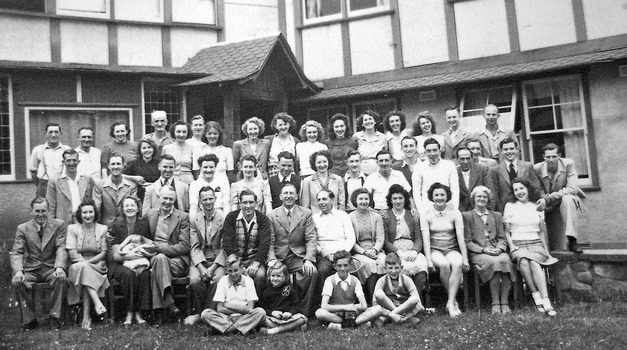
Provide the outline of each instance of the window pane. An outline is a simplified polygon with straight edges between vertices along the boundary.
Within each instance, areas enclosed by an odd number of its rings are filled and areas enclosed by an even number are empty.
[[[483,114],[484,109],[487,104],[494,104],[498,107],[500,115],[498,125],[503,129],[514,129],[515,125],[515,114],[512,110],[513,86],[502,87],[482,90],[477,90],[464,92],[462,99],[463,103],[462,120],[462,126],[471,132],[479,132],[485,128],[485,121]]]
[[[387,101],[383,102],[375,103],[375,111],[379,113],[381,118],[382,120],[386,114],[391,111],[396,110],[396,102],[394,101]]]
[[[588,178],[588,161],[584,134],[582,129],[581,131],[563,132],[565,133],[560,132],[536,135],[532,135],[532,142],[534,162],[539,162],[543,160],[543,153],[542,148],[549,143],[554,143],[560,146],[562,157],[569,158],[574,160],[579,179],[580,178]]]
[[[10,132],[10,114],[8,94],[9,85],[8,78],[0,77],[0,175],[11,175],[12,172],[11,161]]]
[[[544,106],[552,104],[552,91],[550,82],[544,82],[542,83],[538,83],[530,84],[526,86],[526,94],[527,98],[528,106]]]
[[[328,122],[327,119],[327,110],[325,109],[317,109],[315,110],[310,110],[309,113],[309,120],[313,120],[318,122],[322,124],[324,126],[326,126]]]
[[[568,104],[556,106],[556,112],[558,115],[558,127],[564,128],[566,129],[579,127],[583,127],[583,116],[580,102],[575,104]]]
[[[105,13],[107,12],[106,0],[57,0],[58,4],[58,8],[62,10],[71,10],[75,11],[88,12]]]
[[[578,80],[575,78],[571,78],[553,82],[552,87],[555,98],[555,103],[579,102],[580,100]]]
[[[556,129],[554,122],[553,109],[552,107],[541,107],[537,108],[529,109],[529,122],[531,131],[536,131],[551,130]]]
[[[148,82],[144,82],[144,90],[145,124],[146,126],[145,133],[150,133],[154,130],[151,124],[151,113],[156,110],[161,110],[166,111],[168,119],[168,126],[180,119],[179,102],[179,98],[178,91],[171,87],[171,83],[167,82]]]
[[[21,0],[0,0],[0,8],[5,9],[15,10],[36,12],[45,13],[45,0],[27,0],[29,1]]]
[[[350,11],[362,10],[363,9],[373,8],[378,6],[382,6],[386,5],[387,1],[388,0],[350,0],[349,5],[350,3]]]
[[[305,15],[306,19],[309,19],[327,16],[341,13],[341,0],[304,0]]]

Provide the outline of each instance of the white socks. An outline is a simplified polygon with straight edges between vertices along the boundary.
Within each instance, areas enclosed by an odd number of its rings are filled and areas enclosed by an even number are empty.
[[[535,305],[543,305],[543,300],[541,296],[539,291],[535,292],[532,292],[531,294],[534,301]]]
[[[544,307],[545,310],[549,310],[553,308],[552,307],[551,302],[549,298],[544,298],[542,301],[542,303]]]

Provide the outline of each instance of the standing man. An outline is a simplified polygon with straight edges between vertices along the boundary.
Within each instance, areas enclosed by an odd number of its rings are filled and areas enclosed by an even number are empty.
[[[166,309],[172,316],[177,316],[181,313],[174,303],[172,288],[172,278],[187,276],[190,259],[190,235],[188,214],[176,209],[174,205],[176,194],[171,185],[160,188],[159,197],[160,205],[158,209],[150,209],[145,215],[147,219],[157,247],[155,256],[150,259],[151,269],[151,277],[152,301],[153,309]]]
[[[376,158],[379,170],[376,172],[368,176],[363,186],[365,188],[370,192],[374,203],[374,208],[381,214],[387,216],[388,207],[386,198],[392,184],[400,184],[406,191],[410,192],[412,188],[404,176],[400,171],[392,170],[391,166],[392,158],[391,154],[386,150],[382,150],[377,153]]]
[[[498,123],[498,119],[500,116],[497,105],[489,104],[484,109],[484,116],[486,123],[486,128],[475,136],[481,143],[482,147],[482,156],[488,158],[494,159],[495,161],[499,162],[500,151],[499,146],[500,142],[506,138],[515,139],[515,136],[513,130],[504,130],[499,127]]]
[[[199,205],[199,190],[205,186],[209,186],[213,189],[216,196],[216,200],[214,204],[215,209],[222,211],[223,213],[228,212],[230,197],[230,188],[227,178],[223,176],[215,177],[216,168],[220,158],[213,154],[206,154],[197,159],[198,164],[200,168],[200,173],[198,179],[193,182],[189,187],[190,217],[193,219],[201,209]]]
[[[78,174],[89,176],[95,179],[101,179],[101,156],[102,152],[97,148],[93,147],[94,137],[94,133],[92,127],[83,127],[79,129],[79,145],[76,149],[79,156]]]
[[[48,123],[45,127],[47,142],[33,148],[30,163],[30,170],[33,181],[37,187],[36,192],[36,196],[45,198],[48,181],[59,176],[62,172],[63,162],[62,154],[69,146],[64,145],[60,142],[61,128],[58,123]]]
[[[457,171],[458,171],[460,197],[459,202],[459,210],[462,212],[469,211],[474,209],[474,201],[472,200],[470,195],[473,189],[478,186],[484,186],[490,188],[492,188],[489,175],[489,171],[486,167],[474,163],[470,150],[467,146],[463,146],[456,149],[456,156],[458,163]],[[489,203],[491,208],[493,208],[494,203]]]
[[[89,176],[78,173],[78,168],[80,164],[79,153],[73,149],[67,149],[63,154],[63,161],[65,168],[60,177],[50,180],[48,184],[46,198],[49,204],[49,213],[50,217],[65,221],[66,226],[75,223],[75,216],[79,205],[86,199],[92,198],[92,193],[94,185],[93,179]],[[98,162],[98,168],[100,163]]]
[[[260,295],[264,288],[266,283],[265,268],[268,259],[271,240],[271,225],[270,221],[266,215],[259,211],[255,210],[257,202],[257,196],[252,190],[246,189],[240,192],[239,197],[240,209],[230,212],[226,217],[223,230],[223,246],[226,256],[234,254],[241,258],[241,266],[245,274],[254,279],[257,294]]]
[[[290,273],[296,276],[295,284],[299,287],[302,309],[306,315],[313,315],[314,309],[313,303],[317,286],[318,274],[316,266],[317,242],[317,235],[311,211],[296,204],[299,192],[293,184],[289,183],[284,185],[281,191],[280,198],[282,205],[272,211],[268,217],[272,225],[274,234],[274,241],[270,249],[268,266],[273,266],[276,261],[282,261],[288,268]]]
[[[11,255],[11,265],[13,272],[12,282],[21,311],[23,329],[28,330],[36,328],[38,324],[36,317],[34,303],[31,297],[30,290],[35,283],[49,283],[54,285],[54,291],[52,297],[52,306],[50,310],[51,323],[58,328],[60,324],[61,313],[66,275],[66,269],[68,254],[66,248],[66,226],[62,220],[53,219],[48,217],[48,204],[45,198],[37,197],[31,204],[31,220],[18,226]]]
[[[207,308],[216,309],[213,300],[217,283],[225,274],[226,259],[222,246],[222,231],[225,216],[222,211],[215,211],[216,194],[212,187],[206,186],[199,190],[200,203],[203,211],[190,221],[191,264],[189,270],[190,286],[193,310],[185,321],[185,325],[192,325],[200,320],[200,313]]]
[[[166,186],[170,186],[174,188],[176,193],[174,205],[175,208],[185,212],[189,212],[189,185],[178,180],[173,177],[176,162],[173,156],[169,154],[165,154],[161,157],[158,168],[159,168],[161,174],[160,178],[152,184],[147,187],[142,207],[144,213],[151,209],[158,209],[160,205],[159,197],[160,189]]]
[[[95,184],[93,192],[93,198],[96,205],[96,209],[100,212],[100,223],[105,224],[110,228],[121,209],[120,205],[126,197],[137,197],[137,189],[135,183],[129,181],[123,178],[122,173],[124,162],[123,156],[112,156],[109,160],[108,169],[110,175],[102,181]]]
[[[514,178],[520,178],[528,180],[536,189],[540,191],[542,198],[545,194],[543,191],[538,177],[535,172],[532,164],[528,162],[524,162],[518,159],[519,150],[517,142],[513,139],[507,138],[502,140],[499,146],[503,159],[497,166],[490,169],[490,179],[492,183],[492,189],[495,199],[495,210],[503,213],[506,203],[514,200],[514,195],[511,189],[511,184]],[[545,210],[546,205],[541,197],[537,202],[538,206],[538,210]],[[533,195],[529,193],[530,197]]]
[[[417,153],[417,140],[410,136],[405,136],[401,141],[401,147],[404,157],[402,161],[398,161],[392,164],[392,169],[401,172],[404,176],[407,181],[411,186],[413,171],[416,165],[420,160]]]
[[[428,138],[424,143],[425,154],[428,160],[417,164],[412,175],[412,179],[414,203],[419,210],[429,202],[427,193],[429,188],[433,183],[438,182],[449,187],[451,191],[452,195],[450,202],[457,210],[459,203],[459,183],[456,165],[453,161],[441,159],[440,143],[435,138]]]
[[[443,155],[444,159],[451,159],[455,157],[457,148],[464,145],[468,136],[466,129],[461,126],[461,117],[459,109],[456,105],[445,109],[445,114],[449,129],[441,134],[444,139],[444,146]]]
[[[578,177],[574,160],[561,157],[559,146],[553,143],[549,143],[543,147],[544,161],[534,165],[535,174],[540,178],[541,187],[546,194],[541,200],[546,206],[546,222],[550,233],[549,241],[554,248],[565,249],[562,233],[568,240],[568,249],[575,253],[582,253],[581,248],[577,245],[578,225],[578,218],[579,212],[584,212],[583,198],[587,198],[577,184]]]
[[[489,169],[497,165],[498,163],[496,160],[489,158],[482,157],[482,147],[481,143],[478,139],[474,138],[468,138],[466,141],[466,147],[471,151],[472,159],[475,164],[481,165]]]
[[[158,146],[157,155],[161,155],[163,146],[173,143],[172,137],[166,128],[168,123],[167,114],[165,111],[160,110],[151,112],[151,125],[153,128],[153,132],[145,135],[142,139],[149,139],[153,141]]]
[[[297,193],[300,193],[300,186],[301,182],[299,177],[294,174],[295,157],[292,153],[285,151],[279,153],[277,157],[279,162],[278,164],[279,170],[278,174],[269,178],[269,184],[272,200],[273,210],[281,206],[281,202],[280,198],[282,187],[289,183],[295,186]],[[296,203],[298,205],[298,197]]]
[[[362,188],[366,180],[366,175],[362,172],[360,167],[362,159],[361,154],[356,150],[352,150],[347,153],[347,157],[346,161],[348,166],[348,170],[343,178],[345,189],[344,193],[345,193],[346,212],[350,213],[356,209],[350,200],[352,193],[358,188]]]

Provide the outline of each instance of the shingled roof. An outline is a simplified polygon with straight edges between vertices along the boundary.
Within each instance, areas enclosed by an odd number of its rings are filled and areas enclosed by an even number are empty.
[[[499,66],[438,75],[434,75],[398,80],[322,90],[320,93],[300,99],[295,102],[309,102],[362,96],[376,94],[380,94],[447,85],[467,83],[539,73],[560,69],[565,69],[588,65],[593,63],[623,59],[627,58],[627,48],[617,49],[544,60],[532,62]]]
[[[242,83],[254,78],[263,69],[271,54],[275,50],[281,50],[291,64],[292,71],[297,75],[303,86],[314,92],[320,91],[316,85],[305,76],[283,35],[279,33],[275,35],[238,42],[222,43],[201,50],[182,67],[177,71],[182,74],[205,74],[205,77],[180,84],[178,86],[190,86],[232,81],[238,81]]]

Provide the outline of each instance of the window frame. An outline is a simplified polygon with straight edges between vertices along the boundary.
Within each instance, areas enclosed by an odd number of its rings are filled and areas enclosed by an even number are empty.
[[[386,103],[393,102],[395,106],[392,110],[399,110],[399,106],[398,99],[394,97],[390,97],[386,98],[374,99],[368,100],[364,100],[352,103],[351,106],[352,118],[351,118],[353,126],[353,133],[357,132],[357,120],[359,116],[356,110],[358,106],[369,104]],[[380,112],[375,110],[375,112],[379,113],[379,119],[380,117],[379,123],[383,126],[385,114],[381,114]]]
[[[385,0],[385,5],[380,5],[370,8],[355,10],[350,10],[350,0],[340,0],[340,12],[332,15],[311,18],[307,18],[306,7],[306,0],[300,0],[302,20],[303,25],[307,26],[308,25],[351,19],[355,17],[358,17],[385,12],[391,10],[390,0]]]
[[[8,101],[9,123],[9,135],[10,139],[9,143],[10,151],[10,155],[11,173],[4,175],[0,174],[0,181],[10,181],[15,180],[16,174],[16,166],[15,162],[16,158],[15,137],[14,111],[13,104],[13,97],[12,80],[10,75],[6,74],[0,74],[0,79],[7,79],[8,87]]]
[[[104,2],[105,11],[103,13],[92,11],[87,11],[68,9],[62,9],[59,1],[56,1],[56,14],[59,15],[77,17],[91,18],[106,19],[111,19],[111,0],[100,0]]]
[[[148,83],[165,83],[173,85],[179,82],[166,79],[152,78],[145,78],[145,77],[141,79],[141,100],[142,122],[142,138],[146,133],[146,129],[148,125],[146,122],[146,101],[145,96],[146,91],[145,84]],[[179,90],[177,90],[179,95],[177,103],[178,107],[178,120],[185,121],[187,120],[186,115],[186,110],[183,101],[185,101],[185,94]],[[168,120],[168,126],[172,124]]]
[[[331,130],[327,130],[330,126],[329,124],[333,116],[329,111],[335,108],[345,108],[347,117],[350,118],[347,113],[350,113],[350,106],[347,104],[334,104],[330,105],[326,105],[322,107],[313,107],[307,109],[307,120],[315,120],[311,118],[311,111],[317,111],[326,110],[326,123],[322,125],[326,133],[333,131]],[[300,141],[306,141],[305,139]]]
[[[592,162],[597,160],[592,158],[591,148],[591,144],[588,122],[588,117],[586,99],[584,94],[583,81],[581,74],[569,74],[567,75],[560,75],[544,78],[525,80],[520,82],[522,93],[524,125],[524,140],[526,147],[529,151],[529,158],[532,163],[536,163],[534,157],[532,136],[553,133],[565,133],[571,131],[579,131],[583,132],[588,175],[588,178],[578,178],[578,185],[582,187],[590,187],[596,185],[596,176],[593,170]],[[526,86],[533,84],[568,80],[573,78],[577,80],[582,122],[582,126],[574,128],[566,128],[536,131],[531,131]],[[555,104],[552,96],[552,101],[550,105],[534,106],[535,107],[546,107],[550,106],[553,108],[566,104],[571,104],[574,102],[560,103]],[[543,160],[539,158],[538,162]]]
[[[27,106],[23,107],[24,116],[25,134],[24,140],[25,146],[25,163],[27,166],[25,167],[26,179],[32,179],[29,163],[32,151],[30,136],[30,123],[31,111],[44,110],[57,110],[80,111],[120,111],[127,112],[129,117],[128,123],[130,127],[130,132],[129,136],[130,140],[134,140],[134,128],[132,127],[134,124],[133,108],[129,107],[92,107],[88,105],[77,107],[49,106]]]

